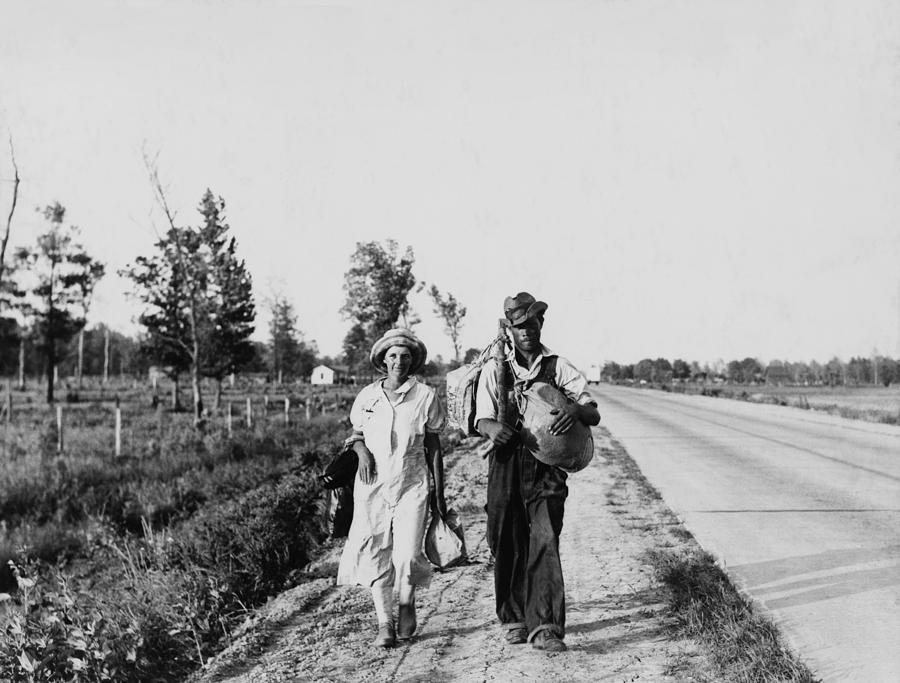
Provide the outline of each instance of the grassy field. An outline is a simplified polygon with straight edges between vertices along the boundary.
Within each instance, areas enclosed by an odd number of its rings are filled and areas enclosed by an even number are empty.
[[[700,393],[713,396],[789,406],[826,412],[848,418],[888,424],[900,424],[900,386],[885,387],[881,386],[778,386],[726,384],[720,385],[688,385],[678,385],[668,389],[688,393]]]
[[[64,434],[61,453],[56,408],[44,405],[40,388],[12,393],[12,419],[0,422],[0,636],[0,680],[45,681],[133,681],[178,680],[223,646],[236,622],[268,596],[304,579],[301,571],[325,536],[324,493],[316,477],[348,432],[347,412],[356,388],[274,387],[240,383],[224,392],[218,410],[211,410],[204,430],[195,430],[189,413],[170,410],[165,386],[155,394],[150,387],[123,382],[100,387],[91,382],[78,391],[61,389]],[[115,412],[121,410],[120,456],[116,456]],[[290,399],[288,421],[284,412],[284,396]],[[247,398],[251,407],[251,421],[246,420]]]

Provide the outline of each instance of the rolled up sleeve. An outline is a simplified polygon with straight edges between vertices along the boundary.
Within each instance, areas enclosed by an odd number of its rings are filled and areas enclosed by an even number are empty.
[[[474,420],[476,425],[480,419],[497,419],[497,382],[496,361],[490,359],[485,362],[479,377],[476,395],[475,416]]]

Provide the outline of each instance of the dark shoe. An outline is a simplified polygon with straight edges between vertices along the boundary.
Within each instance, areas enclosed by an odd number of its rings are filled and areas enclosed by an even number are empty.
[[[377,634],[373,642],[373,646],[384,648],[392,648],[396,643],[395,631],[393,623],[386,623],[382,624],[379,624]]]
[[[568,649],[564,642],[560,639],[558,635],[549,629],[545,629],[537,633],[532,642],[533,648],[550,653],[564,652]]]
[[[399,613],[397,639],[402,640],[408,640],[412,638],[417,627],[415,604],[406,605],[402,604],[399,607]]]
[[[523,644],[527,642],[527,629],[523,626],[514,626],[507,629],[505,636],[507,643],[515,645],[518,644]]]

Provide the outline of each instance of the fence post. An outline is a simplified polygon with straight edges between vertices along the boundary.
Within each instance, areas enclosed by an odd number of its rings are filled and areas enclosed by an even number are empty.
[[[7,379],[6,386],[5,406],[6,418],[6,423],[7,425],[11,424],[12,418],[12,396],[11,381]]]
[[[310,401],[308,398],[305,404],[305,418],[307,422],[309,422],[311,418],[310,407]]]
[[[286,426],[290,424],[289,412],[290,408],[290,398],[287,396],[285,396],[284,401],[284,420]]]
[[[246,426],[251,429],[252,426],[252,415],[251,398],[247,396],[246,401]]]
[[[121,457],[121,430],[122,426],[121,419],[121,408],[117,406],[115,410],[115,457],[117,458]]]
[[[62,404],[57,404],[57,453],[62,454],[64,450],[64,431],[63,408]]]
[[[226,418],[227,432],[230,439],[233,435],[233,406],[231,401],[229,401],[227,407],[227,416]]]

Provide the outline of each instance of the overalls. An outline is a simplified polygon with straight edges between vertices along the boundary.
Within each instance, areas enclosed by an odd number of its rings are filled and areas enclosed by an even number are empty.
[[[494,570],[496,609],[500,622],[508,628],[526,626],[529,643],[541,630],[550,629],[561,638],[565,635],[565,595],[559,549],[559,538],[562,528],[565,501],[567,496],[566,474],[563,470],[538,461],[515,436],[509,443],[490,452],[487,500],[487,537],[494,559]],[[543,381],[556,386],[556,356],[542,359],[540,372],[533,381]],[[514,417],[519,417],[514,396],[509,394],[507,404]],[[508,364],[504,362],[503,371],[512,374]]]

